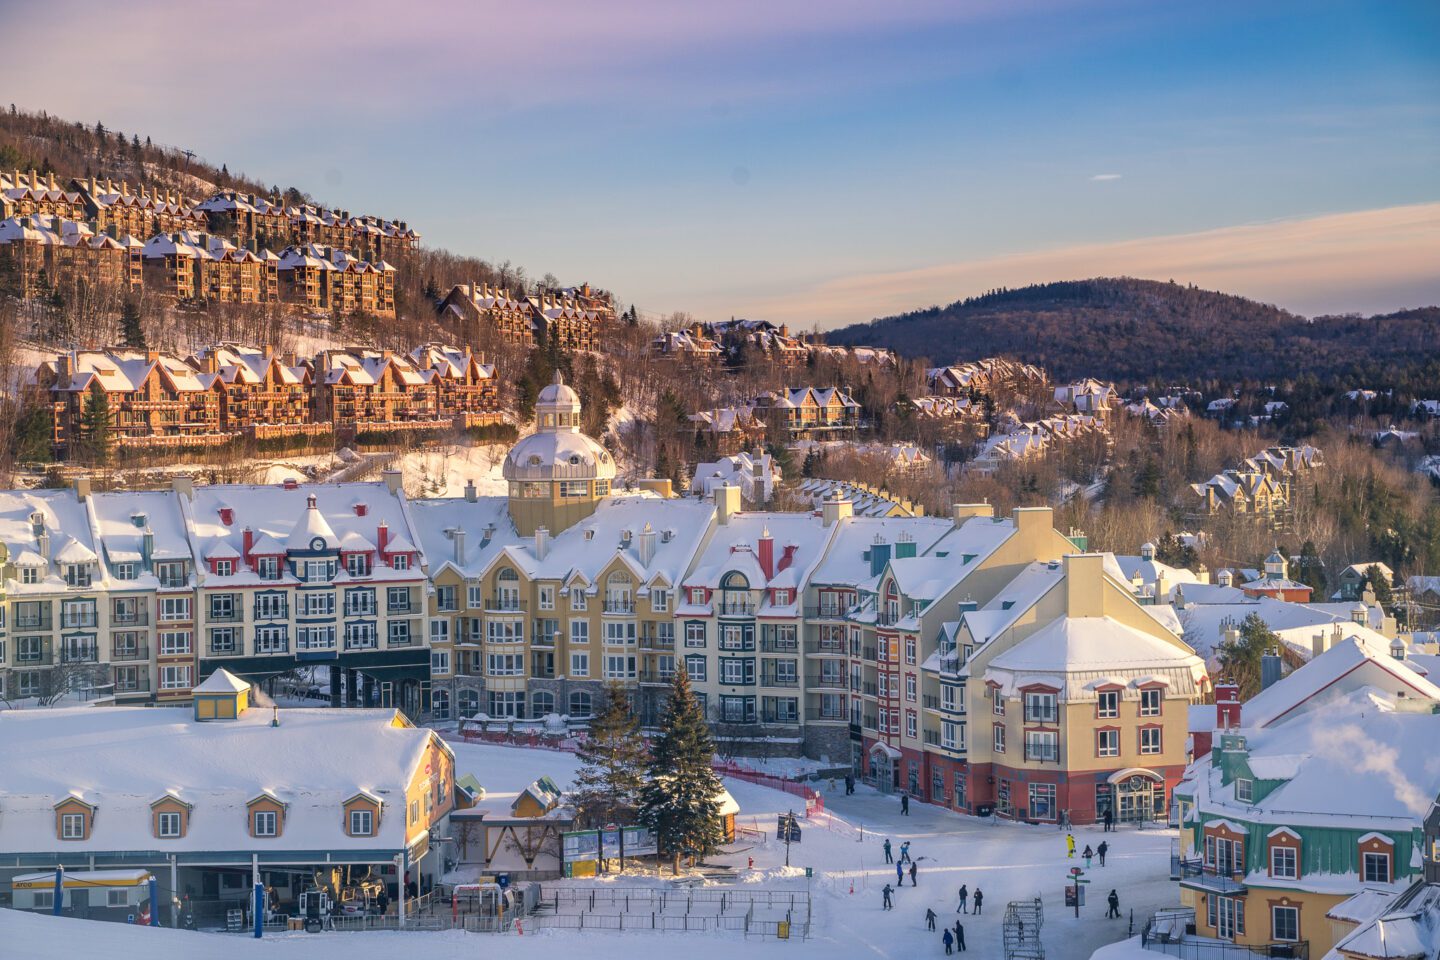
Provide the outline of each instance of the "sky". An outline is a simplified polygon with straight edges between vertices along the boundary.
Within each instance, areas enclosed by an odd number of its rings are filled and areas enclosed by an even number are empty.
[[[822,329],[961,298],[1003,285],[1119,274],[1200,284],[1307,313],[1384,311],[1440,302],[1440,5],[1433,0],[1159,3],[1148,0],[727,0],[722,4],[643,0],[434,3],[430,0],[223,4],[130,0],[122,11],[96,0],[4,0],[2,100],[184,147],[267,183],[299,187],[331,205],[410,221],[431,245],[607,288],[648,316],[683,311],[705,321],[748,315]],[[54,38],[64,35],[63,69]]]

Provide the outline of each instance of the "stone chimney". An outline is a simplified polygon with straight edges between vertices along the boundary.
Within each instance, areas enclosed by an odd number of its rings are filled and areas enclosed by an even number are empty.
[[[74,478],[73,487],[77,501],[83,503],[87,500],[91,493],[92,487],[92,482],[88,475]]]
[[[476,486],[473,480],[468,480],[464,488],[464,499],[468,502],[475,503],[478,499],[478,494]]]
[[[656,534],[651,523],[647,522],[638,537],[638,558],[642,566],[648,567],[654,558],[656,546]]]
[[[457,528],[452,531],[452,538],[454,550],[454,562],[457,567],[463,566],[465,553],[466,541],[466,531],[462,528]]]
[[[387,469],[382,472],[382,477],[388,491],[393,495],[398,496],[402,490],[403,473],[397,469]]]
[[[1103,566],[1103,554],[1071,554],[1063,557],[1066,595],[1066,616],[1073,618],[1085,618],[1104,616],[1103,589],[1104,585]]]
[[[194,495],[193,478],[189,476],[175,476],[172,481],[172,489],[175,493],[183,496],[188,500],[194,500]]]
[[[717,516],[717,523],[721,525],[727,525],[731,517],[740,511],[741,492],[739,487],[728,484],[717,487],[714,494]]]
[[[994,518],[994,509],[993,505],[985,503],[977,504],[952,504],[952,519],[955,526],[959,527],[967,520],[976,517]]]
[[[823,526],[829,527],[841,520],[853,516],[853,502],[837,494],[825,499],[822,503]]]
[[[542,525],[536,528],[534,536],[534,551],[537,560],[542,561],[546,559],[550,543],[550,535],[547,527]]]

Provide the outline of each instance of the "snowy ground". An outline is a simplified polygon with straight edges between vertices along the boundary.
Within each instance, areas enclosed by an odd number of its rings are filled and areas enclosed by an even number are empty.
[[[737,882],[811,889],[815,913],[811,938],[803,942],[746,941],[720,934],[672,934],[666,948],[683,950],[688,960],[733,960],[738,948],[755,957],[832,958],[864,955],[897,960],[944,954],[938,934],[925,931],[924,912],[933,907],[943,924],[955,920],[956,890],[962,884],[985,890],[985,914],[963,917],[970,955],[982,960],[1001,957],[1001,920],[1007,900],[1043,897],[1045,918],[1041,937],[1050,960],[1087,960],[1095,949],[1126,937],[1128,920],[1104,920],[1106,893],[1117,887],[1125,917],[1133,908],[1138,928],[1153,909],[1178,904],[1178,891],[1168,879],[1168,850],[1173,831],[1127,829],[1108,836],[1113,849],[1106,868],[1092,868],[1088,900],[1078,920],[1063,907],[1062,889],[1068,868],[1063,835],[1053,828],[984,822],[915,803],[910,817],[900,817],[897,800],[861,787],[849,798],[840,790],[826,798],[837,822],[831,827],[814,821],[803,824],[803,841],[791,849],[792,870],[783,868],[785,849],[774,840],[775,817],[799,798],[746,782],[726,781],[741,808],[740,823],[765,831],[769,842],[715,857],[740,869]],[[550,959],[559,951],[574,951],[583,935],[585,952],[595,960],[621,960],[657,935],[544,930],[477,943],[484,935],[376,932],[275,935],[258,944],[240,936],[145,929],[0,911],[0,942],[6,955],[46,958],[105,952],[115,956],[144,956],[152,960],[186,957],[313,960],[344,954],[348,960],[388,960],[401,951],[421,951],[432,960],[475,956],[503,950],[508,960]],[[474,773],[492,799],[509,798],[535,777],[547,774],[564,786],[574,773],[574,759],[565,753],[456,743],[458,774]],[[887,835],[895,846],[908,839],[918,864],[918,888],[906,885],[895,893],[895,910],[882,912],[880,889],[896,875],[883,861],[882,842]],[[1087,829],[1075,833],[1078,846],[1097,845],[1104,834]],[[663,879],[630,874],[623,882],[658,883]],[[803,878],[805,866],[814,867],[814,879]]]

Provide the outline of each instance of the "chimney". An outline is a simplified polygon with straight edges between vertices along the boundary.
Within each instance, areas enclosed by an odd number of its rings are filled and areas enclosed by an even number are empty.
[[[542,525],[536,528],[534,536],[534,551],[537,560],[541,561],[545,560],[548,554],[550,539],[548,528]]]
[[[1066,616],[1073,618],[1099,617],[1104,615],[1103,591],[1104,582],[1103,571],[1103,554],[1070,554],[1063,558],[1065,577],[1066,599]]]
[[[299,484],[296,478],[292,477],[286,477],[282,483],[282,488],[286,490],[294,490],[298,489]]]
[[[177,494],[182,495],[188,500],[194,500],[194,495],[193,478],[189,476],[175,476],[172,481],[172,490]]]
[[[773,578],[775,572],[774,567],[774,542],[767,527],[764,527],[758,541],[757,548],[758,559],[767,581]]]
[[[478,499],[478,494],[476,486],[473,480],[468,480],[464,488],[464,497],[467,502],[475,503]]]
[[[1312,639],[1312,659],[1317,658],[1326,652],[1327,648],[1327,638],[1325,632],[1316,632]]]
[[[462,528],[457,528],[452,531],[452,539],[454,550],[454,562],[457,567],[463,566],[464,562],[466,541],[466,531]]]
[[[92,486],[92,480],[87,476],[83,476],[74,478],[73,487],[77,501],[83,503],[87,500],[91,492]]]
[[[389,532],[387,523],[382,520],[377,527],[377,551],[383,557],[387,550],[389,542]]]
[[[1231,587],[1233,583],[1233,572],[1228,568],[1223,568],[1217,572],[1215,581],[1218,586],[1225,587]]]
[[[782,572],[792,565],[798,546],[794,544],[788,544],[784,548],[776,569],[777,573]]]
[[[1218,729],[1225,730],[1239,728],[1241,721],[1241,706],[1238,694],[1238,685],[1233,679],[1225,678],[1215,684],[1216,724]]]
[[[152,529],[148,525],[142,534],[142,543],[141,548],[142,558],[147,569],[150,567],[154,551],[154,534]]]
[[[248,526],[242,529],[242,559],[247,567],[253,568],[252,555],[254,543],[254,531]]]
[[[656,546],[656,534],[651,524],[647,521],[639,536],[638,551],[638,557],[642,566],[648,567],[654,558]]]
[[[717,514],[717,523],[721,525],[727,525],[731,517],[740,511],[740,487],[725,484],[715,489],[714,495]]]
[[[853,516],[853,502],[838,494],[828,497],[822,502],[822,509],[823,525],[828,528],[841,520]]]
[[[1261,689],[1267,689],[1281,679],[1282,667],[1282,660],[1277,649],[1269,647],[1261,657]]]
[[[227,527],[231,526],[234,521],[234,512],[232,507],[224,506],[219,508],[218,512],[221,523]]]
[[[382,472],[382,477],[388,491],[393,495],[400,495],[402,488],[403,473],[397,469],[388,469]]]
[[[50,559],[51,551],[51,537],[48,531],[42,526],[37,536],[37,544],[38,550],[41,556],[48,560]]]
[[[358,501],[353,506],[354,512],[357,517],[365,517],[368,513],[368,504],[364,502]]]

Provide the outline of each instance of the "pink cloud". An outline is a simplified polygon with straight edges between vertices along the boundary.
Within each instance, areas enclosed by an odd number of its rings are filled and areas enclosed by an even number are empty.
[[[836,277],[777,297],[746,303],[715,304],[715,316],[739,314],[787,321],[793,325],[829,328],[952,301],[996,287],[1120,275],[1192,283],[1273,303],[1308,314],[1336,311],[1381,311],[1440,302],[1440,203],[1428,203],[1221,228],[1207,231],[1011,254],[900,271]]]

